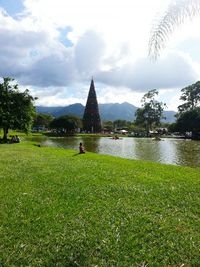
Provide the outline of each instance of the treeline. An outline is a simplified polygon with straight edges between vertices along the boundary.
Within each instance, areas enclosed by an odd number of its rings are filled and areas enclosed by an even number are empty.
[[[168,129],[170,132],[180,134],[195,140],[200,140],[200,81],[181,89],[181,93],[180,99],[183,103],[178,106],[178,112],[176,115],[176,122],[168,125]],[[136,119],[135,121],[136,125],[144,126],[147,131],[152,130],[161,125],[161,118],[163,118],[163,111],[166,106],[166,104],[159,102],[155,100],[155,96],[158,94],[157,90],[150,90],[142,99],[142,107],[136,111]]]
[[[79,117],[71,115],[66,115],[55,118],[51,115],[48,114],[36,113],[34,118],[33,125],[33,130],[37,131],[49,129],[53,130],[55,133],[62,134],[74,134],[77,130],[82,128],[82,121]]]

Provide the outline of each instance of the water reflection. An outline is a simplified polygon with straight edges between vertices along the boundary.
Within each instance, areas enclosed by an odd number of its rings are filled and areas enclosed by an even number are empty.
[[[136,151],[137,159],[142,159],[152,161],[169,164],[177,164],[175,163],[176,151],[176,146],[173,145],[173,141],[170,139],[163,139],[160,141],[156,141],[151,139],[145,138],[144,139],[136,141]]]
[[[99,143],[100,137],[83,137],[85,138],[79,137],[66,137],[64,138],[48,138],[43,141],[42,140],[42,145],[47,146],[61,147],[75,149],[79,150],[79,146],[80,142],[82,142],[87,151],[99,153]]]
[[[77,137],[55,138],[51,138],[41,139],[37,138],[37,140],[31,139],[34,141],[40,142],[46,146],[54,146],[74,149],[78,150],[79,144],[82,141],[87,151],[103,154],[107,154],[121,157],[125,158],[159,162],[168,164],[185,165],[195,167],[200,167],[200,141],[195,141],[176,139],[162,139],[162,141],[156,141],[149,138],[125,138],[114,140],[108,137],[86,137],[81,136]]]
[[[142,139],[137,139],[135,142],[135,151],[136,159],[140,159],[152,161],[156,161],[158,162],[161,160],[160,155],[160,142],[162,141],[154,141],[150,139],[144,138],[140,138]]]
[[[177,151],[176,164],[181,165],[188,165],[194,167],[200,167],[200,142],[191,140],[184,140],[184,142],[178,143],[178,142],[176,143]]]

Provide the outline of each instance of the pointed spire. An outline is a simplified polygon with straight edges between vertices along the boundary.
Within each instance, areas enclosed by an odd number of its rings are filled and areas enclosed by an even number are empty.
[[[86,105],[83,117],[83,130],[87,131],[88,132],[94,132],[94,133],[102,131],[101,130],[101,120],[100,118],[98,104],[97,99],[94,82],[93,77],[92,77],[89,91]]]

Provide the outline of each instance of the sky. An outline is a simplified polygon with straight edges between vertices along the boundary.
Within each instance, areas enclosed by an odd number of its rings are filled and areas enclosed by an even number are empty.
[[[158,100],[167,104],[167,109],[176,111],[180,101],[181,89],[200,80],[200,55],[199,51],[200,43],[200,16],[186,21],[173,32],[167,41],[165,49],[161,52],[161,56],[154,63],[148,56],[148,45],[152,24],[162,16],[171,0],[0,0],[0,77],[13,77],[20,86],[21,90],[29,89],[32,96],[39,97],[35,105],[50,106],[65,106],[75,103],[81,103],[85,105],[91,80],[93,76],[99,103],[119,103],[128,102],[137,106],[141,106],[141,98],[148,91],[156,88],[159,92]]]

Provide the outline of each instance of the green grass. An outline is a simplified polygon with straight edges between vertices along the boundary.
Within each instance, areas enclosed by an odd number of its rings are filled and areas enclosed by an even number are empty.
[[[38,147],[32,143],[24,142],[19,144],[0,145],[0,223],[0,266],[80,266],[84,267],[95,266],[118,266],[122,267],[139,266],[158,267],[177,266],[200,266],[199,251],[199,238],[200,169],[187,168],[140,161],[136,161],[88,153],[77,156],[77,151],[56,148]]]
[[[44,137],[43,133],[41,132],[31,132],[27,134],[21,131],[9,130],[7,137],[9,140],[14,134],[14,136],[17,135],[21,138],[25,138],[35,136],[42,137],[40,138]],[[3,138],[3,131],[4,130],[0,129],[0,138]]]

